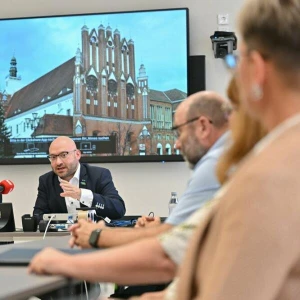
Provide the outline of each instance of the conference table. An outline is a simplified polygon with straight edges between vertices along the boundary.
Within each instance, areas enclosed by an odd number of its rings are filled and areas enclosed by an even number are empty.
[[[12,300],[28,300],[32,295],[44,299],[64,299],[81,300],[87,298],[85,289],[81,281],[66,278],[61,276],[40,276],[33,274],[28,274],[27,267],[7,266],[0,266],[0,299]],[[46,247],[51,247],[62,250],[69,249],[68,243],[70,236],[69,231],[51,232],[47,232],[44,240],[44,232],[24,232],[20,230],[13,232],[0,232],[0,254],[10,249],[37,249],[41,250]],[[89,289],[89,299],[97,299],[101,289],[98,284],[92,284],[88,283]],[[114,284],[102,284],[102,292],[105,288],[107,292],[102,294],[111,294],[114,290]],[[125,216],[121,220],[130,221],[135,220],[140,216]],[[166,218],[161,218],[162,223]]]
[[[26,232],[19,230],[20,231],[8,232],[0,232],[0,244],[5,244],[14,243],[25,242],[29,241],[42,240],[44,236],[44,232],[38,232],[40,231],[32,232]],[[59,232],[47,232],[45,238],[46,239],[48,239],[48,237],[53,237],[70,236],[70,233],[67,231],[63,231]]]
[[[44,299],[48,295],[52,297],[51,294],[56,296],[61,299],[66,299],[70,293],[68,291],[68,287],[73,285],[73,283],[65,278],[58,276],[40,276],[28,274],[26,267],[0,267],[0,299],[13,300],[20,300],[27,299],[33,296],[39,297],[40,296]]]
[[[28,273],[27,267],[11,266],[0,266],[0,299],[15,300],[29,299],[33,296],[43,299],[86,299],[86,292],[81,281],[70,279],[60,276],[42,276]],[[44,240],[43,237],[44,233],[36,232],[24,233],[26,232],[12,232],[8,233],[0,233],[0,241],[12,242],[18,241],[17,243],[2,245],[0,247],[0,254],[11,249],[21,249],[26,251],[26,249],[42,249],[46,247],[52,247],[63,250],[64,249],[69,249],[68,242],[70,236],[70,232],[48,232]],[[100,293],[100,289],[96,292]],[[88,299],[96,299],[95,297]],[[24,241],[21,244],[20,240]],[[93,291],[94,295],[96,291]]]

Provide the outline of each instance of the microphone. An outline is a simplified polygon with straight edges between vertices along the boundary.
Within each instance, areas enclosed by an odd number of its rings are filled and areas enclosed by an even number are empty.
[[[7,194],[11,192],[14,188],[14,183],[12,181],[8,180],[2,180],[0,183],[0,194]]]

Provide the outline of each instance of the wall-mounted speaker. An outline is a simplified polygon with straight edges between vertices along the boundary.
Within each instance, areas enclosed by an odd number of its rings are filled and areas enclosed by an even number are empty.
[[[190,95],[199,91],[205,90],[206,88],[206,84],[205,63],[205,56],[203,55],[198,55],[194,56],[189,56],[188,62],[189,66],[188,83],[188,95]]]

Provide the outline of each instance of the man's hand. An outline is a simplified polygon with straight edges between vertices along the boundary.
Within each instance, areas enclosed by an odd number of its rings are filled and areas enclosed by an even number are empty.
[[[61,180],[60,185],[63,190],[63,193],[60,194],[61,197],[70,197],[78,200],[79,201],[81,197],[81,189],[78,187],[71,184],[67,181],[63,180]]]
[[[98,228],[105,228],[105,223],[104,221],[100,221],[97,223],[93,223],[90,221],[83,220],[79,220],[78,223],[75,224],[70,227],[69,230],[72,234],[72,236],[69,242],[70,247],[74,247],[76,245],[82,248],[91,248],[90,244],[89,243],[89,239],[92,231]]]
[[[54,274],[59,275],[61,271],[60,269],[62,266],[62,268],[66,267],[65,263],[68,258],[69,260],[70,256],[70,255],[61,252],[52,248],[46,248],[34,256],[29,265],[28,270],[29,273],[44,274]]]
[[[136,228],[143,227],[151,227],[156,226],[161,224],[161,222],[160,217],[144,216],[143,216],[139,218],[138,219],[135,225]]]

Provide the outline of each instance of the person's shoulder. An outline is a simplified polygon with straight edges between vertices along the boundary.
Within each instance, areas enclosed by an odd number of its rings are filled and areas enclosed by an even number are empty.
[[[211,159],[216,160],[214,159],[219,159],[219,157],[223,154],[225,149],[225,145],[223,145],[215,149],[211,149],[211,151],[208,151],[205,157],[207,159]]]
[[[85,168],[87,171],[92,172],[111,172],[106,168],[105,168],[97,166],[90,165],[86,163],[81,163],[81,168]]]
[[[47,179],[54,177],[52,176],[56,176],[56,175],[53,171],[49,171],[49,172],[43,174],[39,177],[41,181],[42,180],[44,181],[49,180]]]
[[[216,149],[210,149],[198,162],[196,166],[195,171],[201,167],[201,169],[206,168],[204,167],[209,167],[209,168],[215,165],[223,153],[225,148],[222,146],[223,147],[219,147]]]
[[[272,136],[267,137],[256,145],[254,149],[254,156],[269,169],[279,168],[281,167],[286,169],[289,164],[289,168],[299,168],[300,166],[299,154],[300,148],[300,126],[289,129],[285,133],[280,135],[272,140]]]
[[[228,131],[221,136],[209,150],[207,153],[207,157],[214,159],[218,159],[224,152],[226,147],[227,147],[229,140],[230,142],[230,137]]]
[[[202,157],[198,163],[200,165],[213,163],[214,164],[216,163],[224,152],[228,142],[229,138],[229,134],[230,133],[226,132],[215,142],[215,144],[210,147],[206,154]]]
[[[300,126],[298,131],[294,128],[286,132],[273,140],[264,140],[257,144],[248,157],[243,161],[241,161],[236,171],[240,178],[244,179],[248,184],[252,183],[259,187],[260,190],[265,189],[274,190],[284,184],[285,181],[292,182],[297,186],[297,180],[300,167],[300,161],[299,157],[300,147]]]

